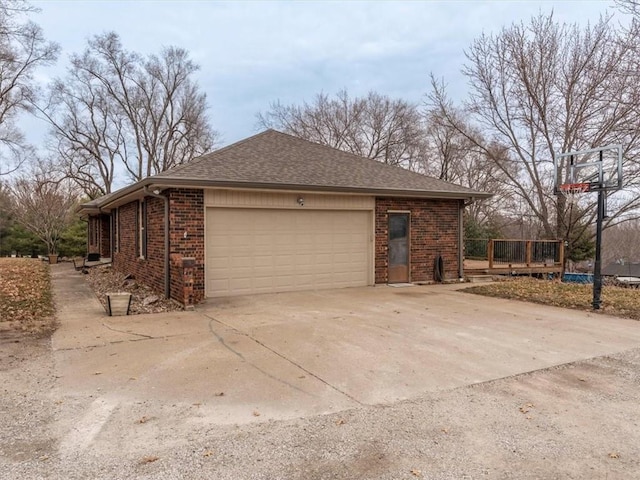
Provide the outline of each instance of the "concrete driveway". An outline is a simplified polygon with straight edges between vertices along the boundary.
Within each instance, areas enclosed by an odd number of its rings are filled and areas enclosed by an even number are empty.
[[[423,394],[504,377],[625,350],[640,346],[638,322],[601,315],[477,296],[458,291],[459,286],[373,287],[231,298],[207,302],[194,312],[107,318],[95,297],[78,295],[74,277],[58,277],[56,296],[62,325],[52,339],[61,396],[94,399],[84,416],[88,423],[83,434],[82,422],[67,442],[71,451],[88,442],[99,418],[108,418],[120,405],[136,406],[150,400],[183,408],[186,417],[196,423],[242,423],[299,417],[338,411],[362,405],[389,403]]]

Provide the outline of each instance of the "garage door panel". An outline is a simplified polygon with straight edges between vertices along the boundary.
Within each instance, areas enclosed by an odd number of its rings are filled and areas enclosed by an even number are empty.
[[[370,276],[371,254],[369,242],[371,234],[371,211],[337,211],[281,210],[234,208],[208,208],[207,213],[206,282],[207,296],[223,296],[296,290],[368,285]]]
[[[259,253],[253,257],[253,264],[255,268],[265,267],[268,268],[272,268],[273,264],[274,264],[273,257],[272,255],[265,255],[261,253]]]

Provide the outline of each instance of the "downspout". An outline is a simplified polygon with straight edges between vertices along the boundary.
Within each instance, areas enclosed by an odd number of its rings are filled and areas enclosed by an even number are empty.
[[[164,203],[164,247],[165,255],[164,260],[165,282],[165,298],[170,300],[171,296],[170,286],[171,284],[170,259],[170,254],[169,250],[170,246],[169,227],[169,197],[160,194],[158,189],[157,193],[150,190],[148,186],[144,186],[144,193],[149,196],[163,199]]]

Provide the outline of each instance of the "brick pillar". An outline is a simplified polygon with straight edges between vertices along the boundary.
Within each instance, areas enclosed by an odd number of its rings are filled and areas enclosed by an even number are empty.
[[[184,307],[189,310],[194,308],[194,269],[196,265],[196,259],[192,257],[182,257],[182,274]]]

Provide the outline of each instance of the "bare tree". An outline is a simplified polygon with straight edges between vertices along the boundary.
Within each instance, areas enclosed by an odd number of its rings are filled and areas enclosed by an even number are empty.
[[[637,193],[640,185],[640,116],[637,111],[640,100],[640,80],[633,46],[637,40],[632,32],[619,30],[606,17],[586,28],[556,22],[551,15],[540,14],[527,24],[516,24],[503,29],[498,35],[483,35],[474,42],[466,53],[468,61],[463,70],[471,85],[470,98],[461,106],[469,122],[461,122],[456,108],[447,96],[444,85],[432,79],[432,90],[428,95],[428,105],[445,119],[447,125],[463,135],[487,156],[507,178],[510,190],[540,222],[545,235],[550,238],[569,238],[573,228],[589,228],[595,214],[591,197],[579,216],[568,214],[569,206],[564,197],[553,196],[553,159],[556,152],[566,152],[619,143],[624,145],[625,188],[629,194],[618,194],[610,203],[608,225],[615,224],[640,206],[640,197]],[[498,157],[490,146],[500,144],[504,149]],[[567,166],[562,164],[560,174],[562,181],[566,181]]]
[[[3,232],[7,229],[10,223],[10,196],[8,186],[0,180],[0,236],[2,236]]]
[[[508,211],[514,212],[516,208],[508,184],[508,177],[487,155],[484,150],[479,148],[464,135],[450,125],[447,118],[442,118],[437,110],[427,109],[426,114],[425,141],[426,149],[423,167],[420,172],[476,190],[494,193],[493,197],[485,200],[474,202],[467,206],[467,217],[479,225],[490,223],[499,228],[509,223],[508,218],[501,212]],[[505,148],[497,144],[486,144],[495,159],[505,155]],[[456,115],[458,125],[465,124],[462,113],[450,111],[450,115]],[[472,128],[467,124],[464,131],[471,132]],[[474,132],[475,138],[481,138],[480,132]],[[513,171],[517,166],[511,163],[510,167]]]
[[[13,179],[10,186],[10,207],[13,218],[45,243],[50,254],[56,254],[61,234],[73,219],[73,209],[79,199],[78,193],[68,181],[52,179],[51,173],[37,169],[32,174],[19,176]]]
[[[164,48],[159,55],[144,56],[124,49],[117,34],[107,33],[90,39],[87,48],[81,55],[73,55],[67,77],[53,82],[49,104],[39,110],[51,124],[55,149],[68,175],[92,197],[111,192],[117,170],[122,167],[131,179],[136,181],[186,162],[212,149],[216,135],[208,123],[206,95],[201,92],[193,77],[199,67],[189,59],[188,51],[174,47]]]
[[[45,41],[40,27],[32,21],[26,20],[26,16],[36,10],[22,0],[0,0],[0,175],[5,175],[18,169],[29,155],[23,134],[15,123],[20,112],[29,111],[37,95],[37,89],[34,80],[34,74],[37,68],[51,64],[56,60],[59,49],[57,44]]]
[[[274,128],[283,132],[388,164],[402,166],[409,169],[418,169],[424,150],[422,120],[417,106],[400,99],[393,99],[371,91],[367,96],[351,98],[345,89],[332,98],[323,93],[318,94],[311,103],[300,105],[284,105],[279,102],[272,103],[268,112],[258,114],[258,127],[263,128]]]
[[[617,8],[626,13],[629,13],[633,15],[640,15],[640,0],[615,0],[615,5],[616,3]]]

